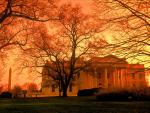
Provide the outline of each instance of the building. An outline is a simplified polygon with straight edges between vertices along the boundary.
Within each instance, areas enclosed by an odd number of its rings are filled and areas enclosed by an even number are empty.
[[[147,86],[146,80],[145,77],[145,69],[143,64],[128,64],[128,61],[127,63],[126,59],[115,57],[117,56],[111,55],[107,55],[109,56],[101,57],[95,57],[89,60],[88,63],[90,60],[90,64],[89,67],[88,67],[82,71],[76,77],[71,83],[69,86],[68,91],[68,96],[76,96],[78,91],[81,90],[86,89],[97,88],[101,88],[105,90],[112,90],[131,89],[137,89],[142,88]],[[47,69],[45,68],[43,68],[42,77],[42,87],[41,85],[42,91],[42,95],[45,96],[58,96],[59,94],[59,89],[55,84],[55,83],[47,74]]]

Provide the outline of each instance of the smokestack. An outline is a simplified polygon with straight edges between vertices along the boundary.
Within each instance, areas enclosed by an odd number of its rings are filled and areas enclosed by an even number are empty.
[[[12,70],[10,66],[9,72],[8,83],[8,91],[11,91],[11,78]]]

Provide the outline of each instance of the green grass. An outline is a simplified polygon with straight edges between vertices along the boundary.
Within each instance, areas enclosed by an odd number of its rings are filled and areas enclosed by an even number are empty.
[[[95,97],[68,97],[64,98],[60,97],[51,97],[47,98],[43,98],[33,99],[35,98],[29,99],[0,99],[0,113],[150,113],[150,102],[109,102],[104,102],[96,101]]]

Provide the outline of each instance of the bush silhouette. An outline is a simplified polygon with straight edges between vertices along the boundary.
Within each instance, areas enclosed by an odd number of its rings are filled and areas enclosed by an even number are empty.
[[[136,91],[129,91],[125,90],[123,91],[109,92],[107,92],[100,94],[96,96],[97,100],[102,101],[130,101],[132,100],[137,101],[141,101],[139,100],[143,101],[147,101],[150,100],[150,95],[144,94],[142,92]]]
[[[2,98],[12,98],[12,93],[8,92],[2,92],[0,96]]]
[[[77,95],[80,96],[93,96],[97,94],[99,90],[99,88],[91,88],[93,89],[89,89],[79,90]]]

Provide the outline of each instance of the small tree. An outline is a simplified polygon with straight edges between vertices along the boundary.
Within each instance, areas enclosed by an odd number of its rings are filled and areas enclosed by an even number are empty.
[[[22,89],[21,86],[17,85],[15,85],[12,90],[12,93],[14,98],[18,98],[18,96],[22,93]]]
[[[30,92],[37,92],[38,91],[38,87],[37,84],[33,83],[29,83],[27,86],[27,91]]]

